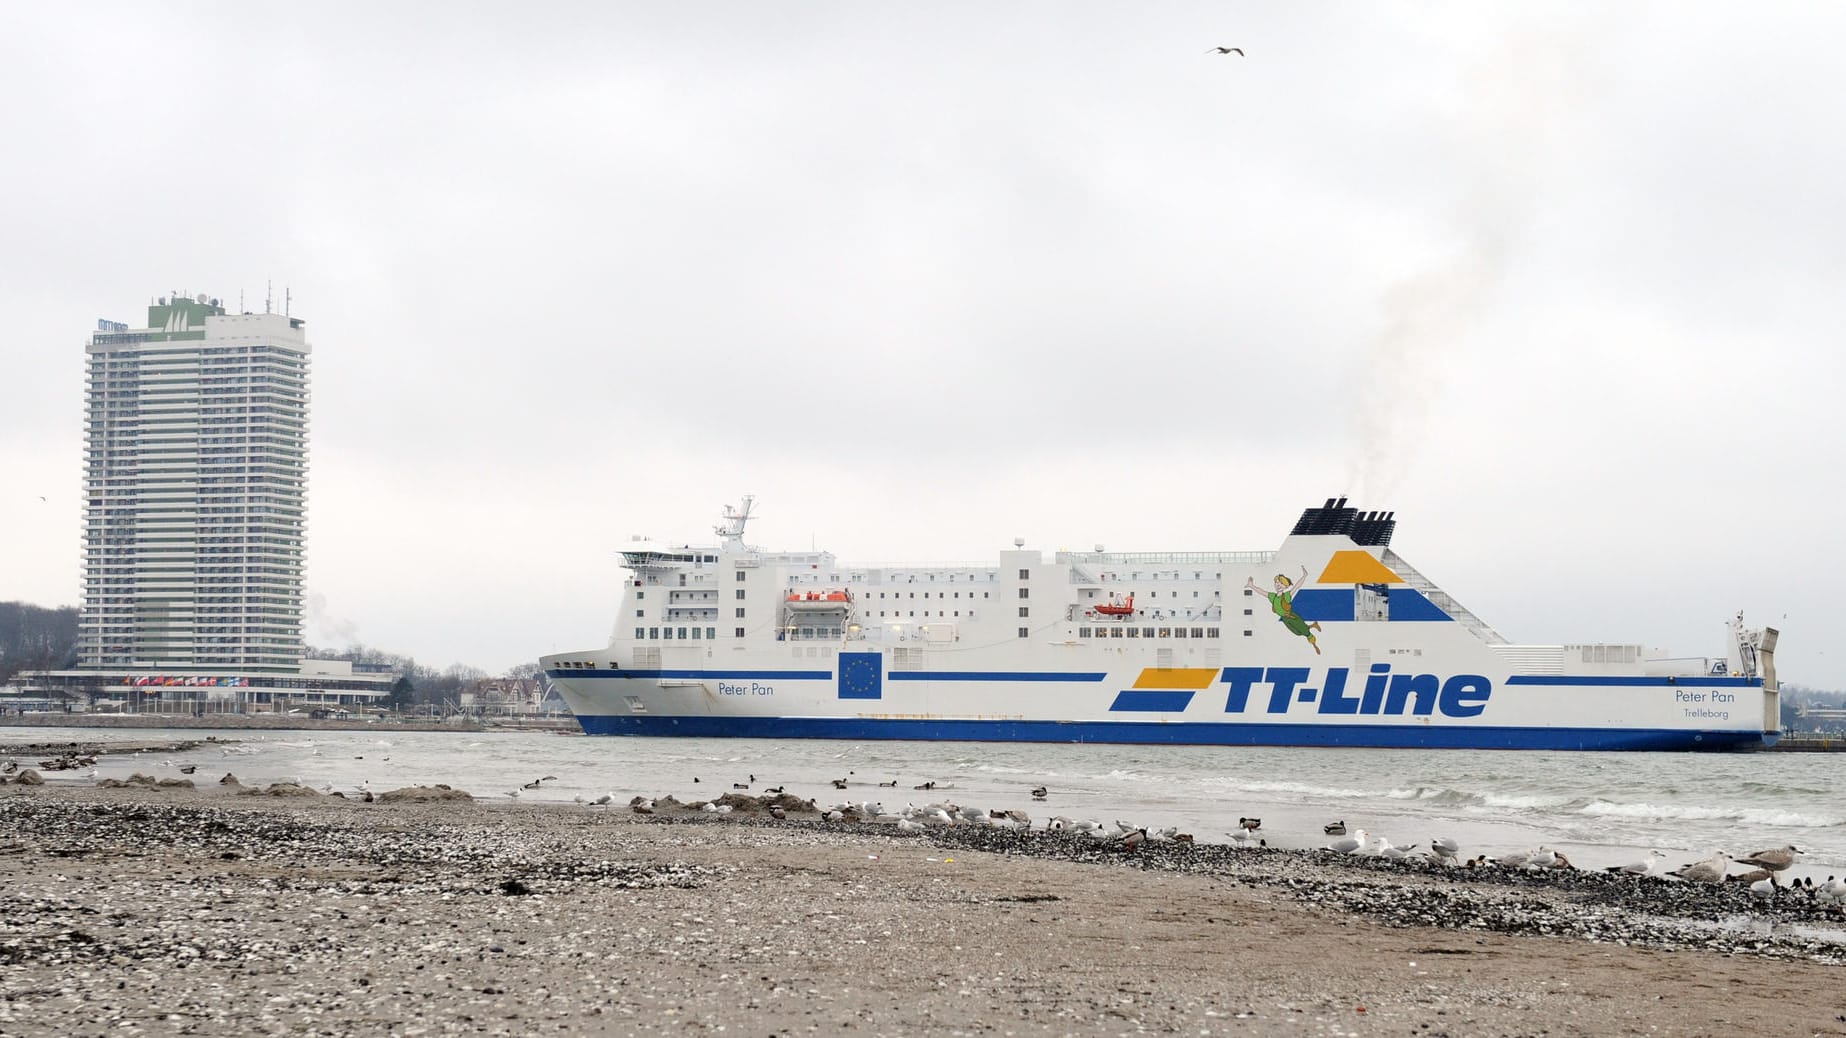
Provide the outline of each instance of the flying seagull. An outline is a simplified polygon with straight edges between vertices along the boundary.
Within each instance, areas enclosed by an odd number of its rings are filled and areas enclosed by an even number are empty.
[[[1219,46],[1205,52],[1208,54],[1215,53],[1222,55],[1234,53],[1241,57],[1245,55],[1241,48],[1237,47],[1227,47]]]

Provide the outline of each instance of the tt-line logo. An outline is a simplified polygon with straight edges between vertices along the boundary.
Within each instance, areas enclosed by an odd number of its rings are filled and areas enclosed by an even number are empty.
[[[1229,686],[1225,709],[1227,713],[1247,713],[1252,691],[1267,688],[1267,714],[1287,714],[1295,704],[1312,704],[1312,712],[1324,715],[1431,716],[1437,714],[1458,719],[1481,716],[1492,693],[1492,683],[1481,675],[1455,675],[1445,679],[1433,674],[1392,674],[1389,664],[1373,664],[1356,694],[1348,693],[1349,668],[1330,667],[1318,687],[1307,684],[1313,671],[1305,667],[1232,667],[1223,669],[1221,681]]]

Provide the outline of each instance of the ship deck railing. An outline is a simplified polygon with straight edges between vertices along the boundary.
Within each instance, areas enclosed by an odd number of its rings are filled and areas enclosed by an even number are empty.
[[[1393,550],[1385,548],[1382,560],[1386,566],[1402,578],[1408,586],[1420,592],[1440,609],[1490,645],[1507,645],[1508,640],[1424,576]]]
[[[1148,565],[1262,565],[1273,561],[1278,555],[1273,551],[1214,552],[1102,552],[1060,551],[1054,554],[1059,564]]]

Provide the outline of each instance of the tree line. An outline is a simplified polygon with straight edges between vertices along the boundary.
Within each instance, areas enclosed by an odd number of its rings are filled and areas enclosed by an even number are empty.
[[[21,670],[66,669],[77,664],[77,632],[78,610],[74,607],[46,608],[22,602],[0,602],[0,683],[5,683]]]

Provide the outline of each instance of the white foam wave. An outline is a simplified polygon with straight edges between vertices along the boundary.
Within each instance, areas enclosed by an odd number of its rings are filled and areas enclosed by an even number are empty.
[[[984,772],[996,775],[1037,775],[1043,773],[1036,769],[1027,769],[991,764],[977,764],[973,765],[960,765],[978,772]]]
[[[1391,789],[1382,794],[1386,799],[1403,800],[1427,800],[1434,799],[1444,796],[1448,791],[1442,787],[1424,786]]]
[[[1644,802],[1634,803],[1617,803],[1605,801],[1592,801],[1579,808],[1578,813],[1596,817],[1647,819],[1675,819],[1695,821],[1716,820],[1732,820],[1758,825],[1797,828],[1821,828],[1846,824],[1846,819],[1785,810],[1741,808],[1732,806],[1709,807],[1692,805],[1663,805]]]
[[[1290,794],[1318,798],[1357,799],[1381,796],[1380,791],[1348,788],[1323,787],[1294,782],[1248,782],[1235,787],[1245,792]]]
[[[1570,796],[1554,794],[1523,794],[1519,795],[1488,793],[1479,795],[1480,803],[1486,807],[1507,809],[1538,810],[1563,807],[1576,798]]]

